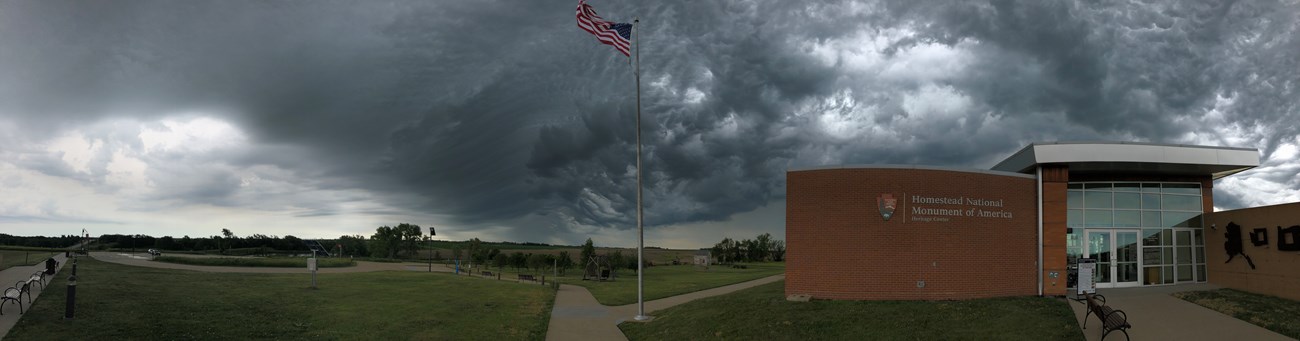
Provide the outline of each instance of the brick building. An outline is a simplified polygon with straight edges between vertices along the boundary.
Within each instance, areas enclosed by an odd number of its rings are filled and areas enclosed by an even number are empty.
[[[1212,276],[1206,268],[1206,213],[1213,212],[1212,181],[1259,165],[1259,154],[1255,149],[1134,143],[1092,142],[1084,143],[1034,143],[987,170],[915,166],[842,166],[790,170],[787,174],[787,250],[786,293],[829,299],[958,299],[1028,295],[1063,295],[1074,285],[1071,270],[1080,257],[1098,260],[1094,280],[1100,288],[1203,282]]]

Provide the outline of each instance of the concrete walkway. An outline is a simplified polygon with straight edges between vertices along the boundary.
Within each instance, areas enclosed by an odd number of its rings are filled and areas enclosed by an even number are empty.
[[[16,282],[27,280],[34,272],[46,270],[43,260],[39,264],[31,266],[16,266],[0,271],[0,289],[12,287]],[[4,337],[16,324],[24,314],[20,314],[20,307],[12,302],[4,303],[3,310],[4,315],[0,316],[0,340]],[[46,290],[66,290],[66,288],[46,288],[39,284],[35,284],[31,289],[31,303],[27,301],[27,295],[23,295],[22,309],[25,313]],[[55,277],[61,275],[57,271],[62,269],[67,260],[64,254],[60,253],[54,257],[58,264]],[[47,302],[47,304],[62,304],[65,302]],[[47,284],[51,282],[53,278],[47,277]]]
[[[601,305],[585,287],[563,284],[557,294],[548,328],[547,340],[627,340],[617,325],[632,318],[637,314],[637,304],[632,304],[614,307]],[[653,316],[653,312],[698,299],[720,295],[765,284],[783,280],[785,274],[781,274],[750,281],[645,302],[645,313]]]
[[[1098,293],[1106,297],[1106,305],[1125,312],[1132,327],[1127,331],[1133,340],[1292,340],[1282,335],[1170,295],[1177,292],[1219,289],[1217,286],[1206,284],[1186,284],[1180,285],[1109,289],[1098,289]],[[1100,340],[1103,331],[1096,316],[1089,316],[1084,334],[1087,340]],[[1086,311],[1085,303],[1070,301],[1070,305],[1082,328]],[[1111,340],[1121,340],[1124,334],[1117,331],[1106,336]]]

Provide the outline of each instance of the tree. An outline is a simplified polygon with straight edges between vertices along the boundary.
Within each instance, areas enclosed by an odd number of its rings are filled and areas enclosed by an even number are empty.
[[[404,254],[408,257],[416,256],[418,251],[420,241],[422,237],[422,231],[420,226],[414,224],[402,223],[395,228],[397,231],[400,240],[398,244],[400,248],[399,252]]]
[[[434,250],[433,253],[433,257],[432,255],[433,260],[437,261],[441,261],[442,260],[442,256],[441,256],[439,251],[438,250]]]
[[[755,253],[757,258],[755,260],[759,261],[763,261],[768,260],[769,254],[771,249],[771,245],[772,239],[770,233],[764,233],[757,236],[755,240]]]
[[[511,254],[510,258],[511,266],[515,268],[517,272],[522,268],[527,267],[527,257],[524,253],[520,252],[516,252]]]
[[[231,241],[236,237],[231,230],[227,228],[222,228],[222,235],[225,241],[225,247],[221,249],[223,254],[232,246]]]
[[[492,257],[493,264],[498,270],[502,270],[510,264],[510,256],[503,253],[499,253]]]
[[[467,242],[467,247],[468,255],[471,261],[471,264],[479,264],[483,263],[486,259],[485,258],[486,254],[482,253],[482,242],[477,238],[473,238]]]
[[[779,262],[784,261],[784,257],[786,249],[785,246],[785,242],[782,240],[775,240],[772,244],[772,256],[773,260]]]
[[[611,253],[607,253],[608,260],[610,265],[612,274],[610,275],[617,277],[617,270],[625,265],[625,260],[621,250],[616,250]]]
[[[580,256],[579,263],[584,269],[587,267],[591,257],[595,255],[595,251],[592,239],[588,238],[583,245],[581,251]]]
[[[572,260],[568,251],[561,251],[557,258],[557,262],[556,266],[559,267],[559,271],[562,275],[566,273],[568,269],[572,268],[574,264],[573,260]]]
[[[453,245],[452,249],[453,259],[458,261],[461,260],[462,252],[462,248],[458,245]]]
[[[395,258],[400,249],[401,237],[401,232],[392,227],[386,226],[381,226],[376,229],[376,233],[371,236],[371,242],[369,246],[372,256],[383,258]]]
[[[339,237],[337,243],[342,245],[342,250],[344,254],[357,255],[369,255],[370,251],[367,246],[367,242],[364,236],[360,235],[345,235]]]

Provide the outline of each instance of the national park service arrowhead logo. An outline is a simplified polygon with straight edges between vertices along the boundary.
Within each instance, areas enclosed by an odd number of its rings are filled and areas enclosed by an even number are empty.
[[[897,206],[897,199],[892,196],[892,194],[884,193],[877,198],[879,210],[882,217],[886,222],[891,218],[895,211]]]

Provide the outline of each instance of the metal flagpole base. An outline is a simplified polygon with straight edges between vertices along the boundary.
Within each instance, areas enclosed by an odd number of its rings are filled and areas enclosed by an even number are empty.
[[[643,315],[638,315],[634,317],[634,321],[639,322],[649,322],[653,320],[654,318],[653,316]]]

